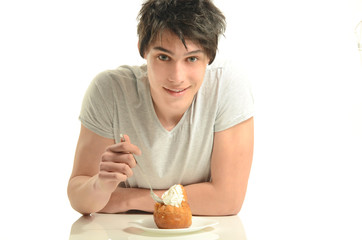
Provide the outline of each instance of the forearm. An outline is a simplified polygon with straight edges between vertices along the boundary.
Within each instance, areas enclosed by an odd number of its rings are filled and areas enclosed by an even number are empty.
[[[231,186],[229,187],[218,186],[210,182],[203,182],[205,183],[192,184],[185,187],[188,197],[188,202],[192,211],[193,215],[209,215],[218,216],[233,215],[237,214],[240,210],[245,196],[245,191],[233,191]]]
[[[193,215],[232,215],[237,214],[240,210],[245,194],[239,191],[232,191],[232,187],[228,188],[224,187],[220,189],[212,183],[204,182],[185,186],[188,198],[188,202],[192,211]],[[155,201],[150,196],[150,189],[128,188],[119,188],[113,192],[109,201],[105,207],[99,212],[111,213],[124,212],[130,210],[139,210],[153,213]],[[154,192],[160,196],[162,195],[165,190],[159,190]]]
[[[112,194],[108,202],[103,209],[100,210],[100,212],[107,213],[114,213],[125,212],[131,210],[138,210],[148,212],[154,212],[154,200],[151,198],[149,189],[133,188],[124,188],[118,187]],[[163,194],[164,190],[158,190],[154,192],[160,196]]]
[[[96,180],[97,176],[96,175],[92,177],[84,176],[77,176],[70,179],[68,186],[68,196],[71,204],[74,209],[82,214],[88,214],[92,213],[97,212],[103,208],[107,203],[111,197],[111,193],[103,190],[96,185]]]

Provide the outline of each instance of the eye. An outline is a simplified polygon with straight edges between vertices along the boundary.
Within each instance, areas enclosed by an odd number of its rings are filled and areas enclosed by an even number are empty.
[[[158,58],[159,60],[164,61],[168,61],[169,59],[169,57],[165,55],[159,55]]]
[[[190,62],[195,62],[199,59],[196,57],[189,57],[188,60]]]

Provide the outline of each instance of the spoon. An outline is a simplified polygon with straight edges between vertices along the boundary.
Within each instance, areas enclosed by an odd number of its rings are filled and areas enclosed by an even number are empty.
[[[153,199],[154,200],[159,203],[164,204],[163,200],[157,195],[155,194],[151,185],[149,181],[146,177],[146,176],[143,171],[139,163],[136,159],[134,155],[135,154],[132,154],[136,162],[142,176],[146,181],[149,186],[150,190],[150,194]],[[125,139],[123,134],[120,134],[120,138],[121,142],[125,142]]]

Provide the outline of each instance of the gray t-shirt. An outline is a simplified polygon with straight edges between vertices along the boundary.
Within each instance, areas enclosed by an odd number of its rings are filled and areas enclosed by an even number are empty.
[[[84,97],[81,112],[79,118],[84,126],[97,134],[107,138],[115,139],[116,143],[120,141],[120,133],[129,135],[131,142],[139,147],[142,152],[142,156],[138,156],[137,160],[155,189],[166,189],[175,184],[179,183],[185,185],[202,182],[210,181],[210,162],[213,146],[214,132],[225,130],[253,116],[253,98],[250,86],[239,67],[234,67],[228,62],[220,66],[213,64],[207,68],[203,82],[191,105],[179,122],[170,132],[164,129],[156,115],[151,97],[146,65],[140,66],[121,66],[114,70],[105,71],[96,76],[90,85]],[[149,188],[137,167],[133,169],[134,175],[121,185],[128,187],[134,187]]]

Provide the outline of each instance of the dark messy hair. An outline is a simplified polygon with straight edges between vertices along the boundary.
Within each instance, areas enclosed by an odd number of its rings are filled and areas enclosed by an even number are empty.
[[[143,4],[138,16],[138,26],[137,31],[139,39],[139,51],[141,56],[144,57],[145,52],[149,46],[151,44],[155,41],[157,37],[161,35],[163,31],[168,30],[177,35],[187,50],[185,39],[190,40],[201,46],[210,60],[209,64],[211,64],[215,58],[218,45],[219,36],[225,32],[226,24],[225,18],[221,11],[213,4],[211,0],[148,0]]]

